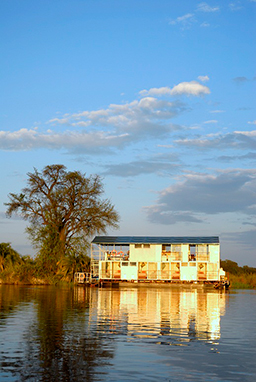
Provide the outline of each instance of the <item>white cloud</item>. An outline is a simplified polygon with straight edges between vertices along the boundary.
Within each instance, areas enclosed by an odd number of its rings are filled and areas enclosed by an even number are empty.
[[[171,96],[178,95],[196,96],[200,96],[204,94],[210,94],[210,90],[207,86],[203,85],[196,81],[191,81],[189,82],[182,82],[172,88],[168,87],[152,88],[148,90],[143,90],[138,93],[142,96],[163,96],[167,95]],[[201,81],[208,81],[210,77],[206,76],[202,76],[198,77]]]
[[[186,14],[182,16],[177,18],[177,22],[183,22],[187,20],[192,18],[194,15],[189,13],[187,14]]]
[[[210,13],[208,12],[212,13],[210,12],[216,12],[220,10],[220,8],[218,6],[212,7],[205,2],[200,3],[197,7],[197,10],[200,11]]]
[[[198,78],[201,82],[205,82],[209,81],[209,77],[206,75],[204,76],[198,76]]]
[[[152,88],[148,90],[144,90],[140,92],[142,98],[121,104],[110,104],[106,109],[92,110],[85,110],[77,113],[67,114],[50,119],[47,123],[47,128],[43,128],[23,129],[15,131],[0,131],[0,149],[9,151],[30,150],[41,148],[65,150],[69,152],[87,152],[93,154],[100,154],[104,152],[111,152],[136,142],[155,139],[154,140],[169,137],[172,132],[186,129],[186,127],[180,126],[172,123],[172,119],[189,109],[187,105],[180,101],[176,100],[172,101],[165,99],[158,99],[162,96],[187,95],[199,96],[210,93],[209,88],[196,81],[184,82],[177,85],[172,88],[168,87]],[[49,128],[49,124],[53,126],[58,126],[55,128]]]
[[[210,111],[210,113],[222,113],[226,111],[223,110],[214,110]]]
[[[234,131],[234,134],[244,135],[245,136],[252,137],[252,138],[256,137],[256,130],[252,130],[254,131]]]
[[[194,14],[188,13],[184,15],[176,18],[175,20],[171,20],[169,23],[175,25],[173,24],[182,23],[186,23],[189,19],[190,21],[192,17],[193,19]]]
[[[171,93],[173,95],[188,95],[199,96],[205,94],[210,94],[210,89],[206,86],[203,85],[196,81],[193,81],[189,82],[183,82],[177,85],[172,88]]]
[[[256,120],[252,121],[248,121],[248,124],[252,124],[256,125]]]
[[[230,133],[224,134],[212,134],[200,137],[194,138],[189,139],[187,138],[176,140],[177,144],[186,146],[191,148],[204,149],[221,149],[219,148],[228,149],[251,149],[256,150],[256,130],[253,131],[235,131]]]
[[[215,124],[219,122],[216,120],[207,120],[209,121],[205,121],[204,124]]]
[[[170,20],[169,23],[171,25],[176,25],[180,26],[182,30],[190,29],[193,25],[197,24],[200,19],[200,12],[205,13],[214,13],[220,11],[220,7],[218,6],[211,6],[205,2],[200,2],[202,3],[198,4],[194,12],[187,13],[173,20]],[[206,20],[205,21],[201,21],[200,26],[201,27],[210,27],[210,23]],[[196,12],[197,18],[195,15]]]
[[[142,96],[152,95],[153,96],[158,96],[171,95],[171,89],[168,87],[161,87],[159,88],[152,88],[148,90],[143,90],[138,93]]]
[[[200,27],[210,27],[210,24],[208,22],[204,22],[200,24]]]
[[[119,135],[111,135],[108,133],[102,131],[96,132],[82,132],[66,131],[63,133],[40,133],[34,130],[23,129],[13,132],[0,131],[0,149],[11,151],[26,151],[39,148],[54,149],[65,149],[70,151],[77,150],[93,153],[98,151],[99,147],[104,151],[109,151],[109,146],[112,147],[124,144],[128,141],[129,143],[129,136]]]
[[[67,118],[56,118],[52,119],[48,122],[54,124],[58,124],[69,125],[69,119]]]
[[[22,129],[14,132],[6,131],[0,131],[0,149],[5,150],[31,150],[36,148],[61,149],[72,151],[76,150],[91,153],[95,153],[110,152],[114,150],[142,140],[159,139],[165,137],[171,132],[182,128],[170,122],[173,118],[186,110],[187,106],[183,103],[179,101],[172,102],[167,100],[162,100],[151,96],[148,96],[131,102],[122,104],[110,104],[108,108],[97,110],[85,110],[78,113],[66,114],[63,117],[53,118],[46,123],[61,127],[65,126],[70,129],[63,132],[57,132],[48,128],[43,131],[32,129]],[[161,95],[162,91],[153,90],[151,93],[157,93]]]
[[[195,23],[198,21],[194,18],[194,14],[192,13],[188,13],[184,15],[176,18],[175,20],[172,20],[168,23],[171,25],[180,25],[183,30],[188,29]]]
[[[247,215],[256,216],[256,211],[255,202],[256,170],[252,169],[250,170],[230,169],[214,174],[197,173],[185,174],[181,181],[161,191],[156,204],[145,208],[147,214],[150,221],[157,223],[168,224],[174,224],[182,219],[182,221],[191,221],[193,218],[199,222],[203,220],[207,214],[212,215],[222,213],[235,213],[239,212]]]
[[[64,122],[72,126],[79,126],[115,129],[119,132],[127,132],[131,134],[136,131],[136,134],[144,133],[148,134],[153,133],[153,129],[155,129],[155,134],[161,133],[162,129],[166,130],[166,126],[164,127],[163,122],[177,115],[185,109],[185,105],[179,102],[172,102],[164,100],[159,100],[153,97],[143,97],[142,99],[133,101],[125,104],[112,104],[106,109],[94,111],[85,111],[71,115],[63,120],[59,119],[54,119],[49,122],[62,124]]]
[[[243,7],[241,5],[240,1],[236,2],[229,3],[229,7],[231,11],[237,11],[242,9]]]

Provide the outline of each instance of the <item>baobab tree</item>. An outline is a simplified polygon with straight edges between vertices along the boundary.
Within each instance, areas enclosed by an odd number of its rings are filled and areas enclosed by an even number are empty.
[[[27,187],[23,188],[19,194],[9,193],[9,203],[6,203],[7,209],[7,216],[11,217],[15,213],[19,214],[23,219],[29,222],[27,230],[33,243],[39,250],[39,256],[43,256],[44,260],[56,270],[64,260],[71,257],[75,258],[84,253],[89,238],[96,234],[105,234],[107,227],[117,228],[119,218],[118,214],[109,199],[103,199],[102,196],[104,191],[101,179],[98,175],[88,177],[78,171],[67,171],[65,165],[47,165],[40,174],[36,168],[33,173],[28,173]]]

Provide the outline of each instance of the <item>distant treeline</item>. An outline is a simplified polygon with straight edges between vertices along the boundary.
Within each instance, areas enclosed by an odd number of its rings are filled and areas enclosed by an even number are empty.
[[[230,273],[234,275],[249,274],[256,274],[256,268],[245,265],[246,266],[240,267],[236,262],[229,260],[221,260],[220,265],[225,271]]]
[[[231,287],[237,289],[256,289],[256,268],[247,266],[247,265],[240,267],[236,262],[229,260],[221,260],[220,265],[226,273],[227,277],[229,278],[231,283]]]

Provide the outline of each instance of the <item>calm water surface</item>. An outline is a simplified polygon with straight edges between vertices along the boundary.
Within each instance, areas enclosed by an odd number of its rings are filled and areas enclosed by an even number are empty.
[[[0,381],[236,381],[256,381],[256,291],[234,291],[226,292],[197,290],[193,289],[184,290],[164,288],[140,288],[115,290],[77,287],[73,289],[48,287],[32,287],[0,286]]]

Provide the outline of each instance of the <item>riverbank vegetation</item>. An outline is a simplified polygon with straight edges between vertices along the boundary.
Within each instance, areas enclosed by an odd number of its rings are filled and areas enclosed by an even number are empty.
[[[73,281],[75,272],[78,271],[89,272],[90,266],[90,258],[86,255],[70,256],[64,259],[61,263],[54,265],[54,259],[50,258],[47,263],[46,259],[42,259],[41,255],[39,255],[34,258],[27,256],[22,256],[15,251],[11,246],[10,243],[0,243],[0,282],[7,284],[50,284],[69,283]]]
[[[232,288],[237,289],[256,289],[256,268],[247,266],[247,265],[240,267],[236,262],[229,260],[223,260],[225,261],[221,261],[221,267],[223,268],[227,275],[230,281],[231,285]]]

